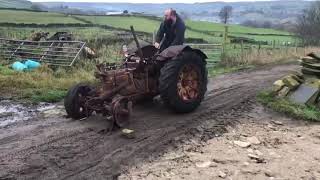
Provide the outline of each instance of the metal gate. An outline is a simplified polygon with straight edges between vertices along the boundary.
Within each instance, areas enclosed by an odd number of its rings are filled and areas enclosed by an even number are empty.
[[[66,66],[72,66],[79,56],[83,49],[86,43],[79,41],[35,41],[17,40],[13,40],[0,38],[0,56],[9,63],[11,63],[15,61],[19,61],[27,59],[31,59],[51,65]]]
[[[223,51],[223,47],[222,44],[185,44],[187,45],[191,46],[190,47],[202,50],[208,57],[207,62],[207,66],[210,67],[215,66],[221,59],[221,55]]]

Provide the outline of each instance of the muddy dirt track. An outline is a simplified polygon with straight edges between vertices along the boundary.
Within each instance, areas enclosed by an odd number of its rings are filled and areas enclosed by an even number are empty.
[[[152,103],[135,106],[130,128],[136,131],[136,139],[127,139],[121,136],[120,131],[113,132],[110,136],[102,132],[106,125],[104,120],[99,117],[95,117],[82,121],[76,121],[62,117],[44,117],[40,114],[31,120],[25,121],[8,126],[0,128],[0,179],[116,179],[123,172],[129,168],[150,161],[171,149],[177,147],[191,139],[196,139],[200,141],[205,141],[218,137],[227,132],[227,126],[232,126],[238,123],[238,119],[246,116],[256,106],[255,97],[258,91],[266,88],[275,80],[290,71],[298,68],[294,65],[284,65],[273,67],[267,67],[262,69],[219,76],[210,80],[207,96],[201,107],[194,113],[183,115],[174,114],[166,109],[159,103]]]

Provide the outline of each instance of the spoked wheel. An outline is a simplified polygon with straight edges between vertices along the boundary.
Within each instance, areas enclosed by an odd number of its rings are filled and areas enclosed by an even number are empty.
[[[190,64],[188,64],[183,66],[179,74],[179,80],[178,78],[177,88],[178,94],[183,101],[189,102],[194,100],[198,98],[200,93],[200,89],[199,88],[201,84],[200,79],[200,71],[198,67],[197,69],[197,66]]]
[[[121,128],[125,127],[129,124],[129,120],[131,115],[132,109],[132,102],[130,101],[127,100],[129,99],[122,97],[117,97],[119,98],[115,98],[112,103],[112,111],[113,119],[116,125]]]
[[[78,84],[69,90],[66,97],[65,98],[64,103],[66,111],[69,117],[70,117],[77,120],[77,119],[81,119],[90,115],[92,113],[88,110],[87,110],[85,105],[87,98],[89,94],[93,89],[91,86],[84,84]]]

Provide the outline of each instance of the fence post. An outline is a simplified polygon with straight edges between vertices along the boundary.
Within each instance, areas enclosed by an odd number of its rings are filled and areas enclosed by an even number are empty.
[[[228,27],[229,26],[225,25],[225,31],[224,42],[227,43],[228,35]]]
[[[276,41],[274,39],[273,41],[273,51],[275,49],[275,45]]]
[[[241,62],[243,62],[244,56],[244,50],[243,47],[244,49],[243,44],[243,40],[241,40]]]
[[[152,39],[154,45],[156,41],[156,31],[153,31],[153,36]]]
[[[224,27],[224,32],[223,39],[224,37],[223,42],[223,53],[225,53],[226,49],[227,40],[228,36],[228,27],[226,24]]]

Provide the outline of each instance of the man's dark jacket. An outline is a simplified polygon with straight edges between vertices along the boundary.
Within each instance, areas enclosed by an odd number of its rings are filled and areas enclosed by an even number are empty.
[[[156,36],[156,42],[160,43],[163,39],[164,38],[165,38],[162,44],[160,48],[161,51],[169,47],[170,46],[177,45],[181,45],[184,43],[185,37],[185,31],[186,29],[185,24],[182,19],[178,16],[175,24],[169,24],[165,21],[162,22]]]

